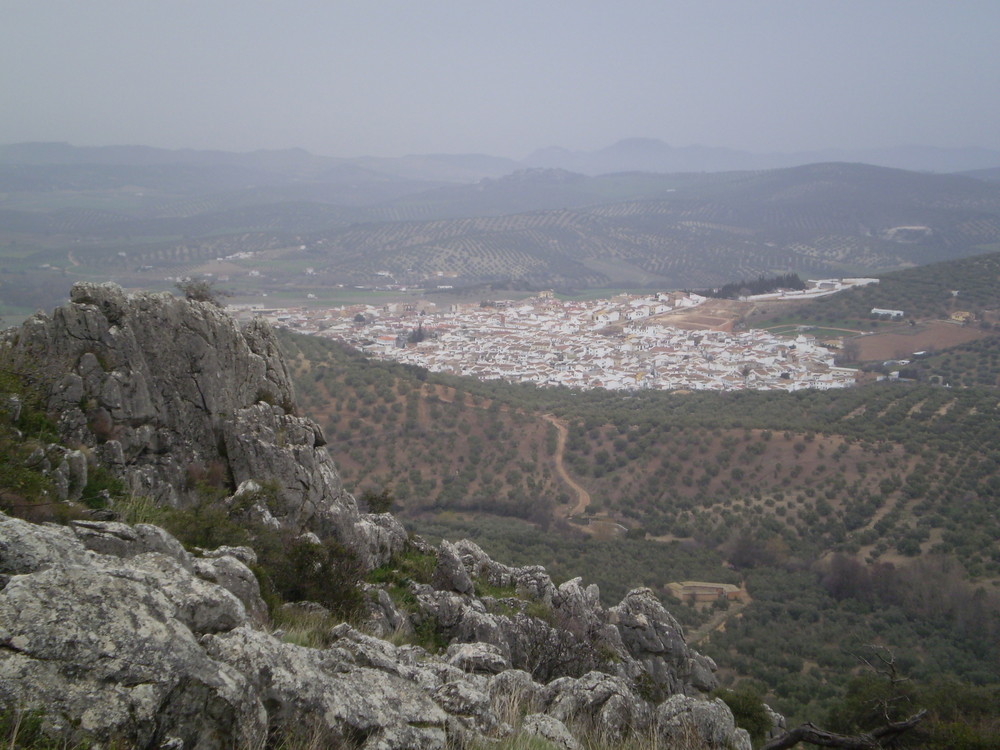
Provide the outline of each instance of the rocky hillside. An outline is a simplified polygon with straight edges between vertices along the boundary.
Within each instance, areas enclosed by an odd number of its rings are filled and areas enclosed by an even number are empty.
[[[271,329],[263,321],[254,321],[241,328],[216,305],[157,294],[129,297],[113,285],[78,284],[73,288],[70,303],[48,316],[32,316],[13,337],[13,357],[39,370],[48,387],[46,411],[58,416],[58,434],[124,481],[129,491],[173,507],[189,507],[206,494],[231,495],[248,481],[266,479],[273,496],[255,511],[269,522],[333,538],[360,553],[371,568],[401,549],[406,533],[390,516],[361,516],[352,497],[344,491],[318,425],[296,416],[292,387]],[[74,477],[71,468],[66,487],[85,487],[86,476]],[[86,469],[69,454],[67,465]]]
[[[524,734],[563,748],[577,747],[583,734],[613,745],[631,735],[652,733],[697,747],[750,747],[725,703],[704,696],[715,686],[714,663],[687,647],[682,628],[648,589],[631,591],[617,607],[603,608],[596,589],[575,578],[557,587],[542,567],[510,567],[491,559],[472,542],[442,543],[436,548],[406,534],[391,514],[363,514],[341,483],[318,425],[295,415],[293,392],[271,330],[256,321],[241,329],[212,303],[180,300],[164,294],[127,296],[115,286],[76,285],[70,303],[48,316],[34,316],[3,347],[3,427],[25,451],[23,466],[4,463],[2,497],[5,510],[21,509],[31,486],[39,503],[74,505],[102,472],[121,483],[103,492],[97,516],[52,526],[0,514],[0,706],[6,719],[32,717],[41,731],[62,741],[172,748],[259,747],[294,742],[370,748],[440,748]],[[287,546],[287,565],[307,576],[322,563],[317,553],[337,545],[357,562],[361,596],[349,622],[338,623],[316,602],[282,602],[271,583],[278,568],[261,568],[265,540],[280,532]],[[247,545],[187,548],[157,525],[121,523],[141,498],[152,498],[175,518],[224,519],[243,528]],[[29,427],[25,382],[38,387],[33,397],[56,424],[57,440]],[[297,645],[288,623],[317,622],[311,645]]]

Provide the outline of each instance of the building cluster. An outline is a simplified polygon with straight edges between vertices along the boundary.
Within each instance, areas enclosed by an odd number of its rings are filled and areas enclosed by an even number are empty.
[[[856,370],[834,366],[832,353],[807,334],[790,339],[759,330],[735,333],[713,330],[686,330],[665,324],[664,313],[701,304],[705,298],[689,293],[659,293],[646,296],[622,296],[600,301],[560,301],[548,295],[524,301],[454,306],[446,312],[430,311],[415,304],[382,308],[360,306],[336,311],[269,311],[275,323],[341,340],[372,355],[451,374],[573,388],[715,390],[836,388],[854,385]]]
[[[696,581],[683,581],[666,584],[666,591],[681,601],[695,603],[713,603],[721,599],[739,602],[749,602],[750,598],[745,588],[734,584]]]

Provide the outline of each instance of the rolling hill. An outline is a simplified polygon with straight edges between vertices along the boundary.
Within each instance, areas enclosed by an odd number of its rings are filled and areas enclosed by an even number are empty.
[[[662,174],[634,172],[589,176],[558,169],[503,170],[518,165],[478,155],[409,157],[403,161],[329,159],[298,150],[234,154],[125,147],[78,149],[60,144],[27,144],[0,148],[0,279],[13,296],[3,298],[4,305],[32,309],[64,294],[74,279],[112,279],[130,287],[165,287],[173,278],[209,273],[228,281],[237,293],[299,296],[338,286],[479,287],[582,289],[609,287],[704,288],[763,274],[796,272],[803,276],[865,275],[977,254],[1000,246],[1000,185],[969,177],[918,173],[859,164],[827,163],[758,171]],[[471,183],[471,173],[492,175]]]
[[[961,679],[984,685],[1000,682],[1000,659],[994,634],[1000,633],[1000,535],[995,512],[998,392],[995,387],[947,388],[902,383],[875,384],[841,392],[776,394],[570,392],[442,376],[393,363],[372,361],[314,336],[282,335],[302,407],[322,424],[348,490],[357,492],[390,490],[396,511],[410,528],[431,538],[468,536],[509,560],[543,562],[556,576],[584,574],[611,600],[630,586],[645,585],[661,591],[673,580],[744,581],[753,602],[714,632],[708,624],[719,609],[678,607],[679,616],[705,647],[736,676],[752,676],[773,688],[772,703],[791,715],[820,715],[843,690],[852,670],[851,644],[888,643],[918,679]],[[950,361],[953,369],[967,362],[962,354]]]
[[[768,172],[635,178],[647,197],[597,202],[601,190],[626,193],[627,175],[587,178],[542,172],[477,188],[449,189],[453,207],[464,205],[471,218],[362,224],[308,236],[307,249],[291,256],[353,272],[355,282],[383,269],[402,283],[417,284],[440,273],[457,278],[456,284],[511,279],[527,288],[604,286],[623,283],[667,287],[705,287],[780,270],[815,276],[864,274],[975,254],[1000,241],[1000,188],[969,178],[918,174],[854,164],[820,164]],[[591,206],[496,215],[495,206],[511,207],[516,197],[542,190],[544,185],[551,186],[544,194],[583,204],[590,190]],[[397,203],[401,220],[417,208],[411,198]],[[426,197],[441,199],[441,191]]]

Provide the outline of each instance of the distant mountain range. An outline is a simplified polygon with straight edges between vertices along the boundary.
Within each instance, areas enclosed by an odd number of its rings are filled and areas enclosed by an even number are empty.
[[[790,153],[758,153],[698,145],[675,147],[654,138],[629,138],[595,151],[573,151],[558,147],[542,148],[520,161],[481,154],[431,154],[390,157],[368,156],[348,159],[314,155],[302,149],[266,150],[244,153],[217,151],[171,150],[140,146],[77,147],[64,143],[24,143],[0,146],[0,165],[69,166],[100,165],[125,168],[180,167],[229,171],[228,176],[242,186],[292,181],[376,183],[397,180],[413,182],[464,183],[499,177],[527,168],[556,168],[587,175],[598,175],[625,172],[677,173],[765,170],[825,162],[863,163],[907,170],[944,173],[1000,169],[1000,151],[978,148],[955,149],[919,146],[858,150],[831,149]]]
[[[508,281],[531,288],[657,285],[664,288],[707,287],[778,271],[824,276],[877,272],[984,252],[1000,244],[1000,186],[963,176],[926,174],[860,164],[829,163],[774,170],[699,174],[659,175],[628,173],[592,177],[556,170],[530,170],[472,186],[450,187],[402,198],[382,207],[389,222],[357,224],[304,237],[308,248],[284,257],[321,268],[352,269],[357,284],[381,271],[412,284],[432,274],[457,273],[458,282]]]
[[[832,162],[862,163],[916,171],[943,172],[960,172],[1000,166],[1000,151],[977,148],[950,149],[919,146],[904,146],[892,148],[857,150],[831,149],[805,152],[760,154],[724,148],[700,146],[674,147],[655,139],[633,138],[620,141],[609,147],[594,151],[570,151],[559,148],[550,148],[537,151],[523,161],[530,167],[556,167],[592,175],[625,171],[679,172],[709,172],[784,168],[813,163]]]
[[[483,285],[520,289],[620,287],[705,288],[762,275],[793,272],[813,276],[871,274],[1000,249],[1000,169],[986,167],[963,175],[904,170],[859,163],[827,162],[772,169],[694,170],[693,160],[719,168],[740,154],[722,149],[673,149],[659,142],[632,140],[595,154],[563,154],[581,171],[525,164],[481,155],[429,155],[398,158],[335,159],[298,150],[234,153],[125,146],[81,148],[60,144],[19,144],[0,148],[0,304],[32,309],[42,299],[61,298],[74,278],[113,279],[138,288],[185,275],[215,273],[249,294],[281,292],[318,296],[339,285],[373,288],[387,285],[475,290]],[[675,156],[685,161],[681,172],[656,172]]]

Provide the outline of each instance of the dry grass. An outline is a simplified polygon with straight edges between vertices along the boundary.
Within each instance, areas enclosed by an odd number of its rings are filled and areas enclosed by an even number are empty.
[[[567,728],[585,750],[662,750],[668,746],[671,750],[706,750],[707,746],[691,726],[687,726],[667,737],[661,736],[655,725],[645,729],[627,733],[625,737],[605,735],[588,718],[579,717],[566,722]],[[540,711],[542,707],[530,691],[515,689],[509,691],[499,692],[492,696],[492,707],[499,721],[513,728],[513,733],[501,739],[484,741],[473,745],[472,750],[554,750],[561,746],[524,731],[523,724],[526,716]]]
[[[294,606],[285,606],[277,609],[272,615],[272,626],[283,641],[310,648],[327,648],[332,642],[330,631],[344,620],[323,609],[310,609]]]

